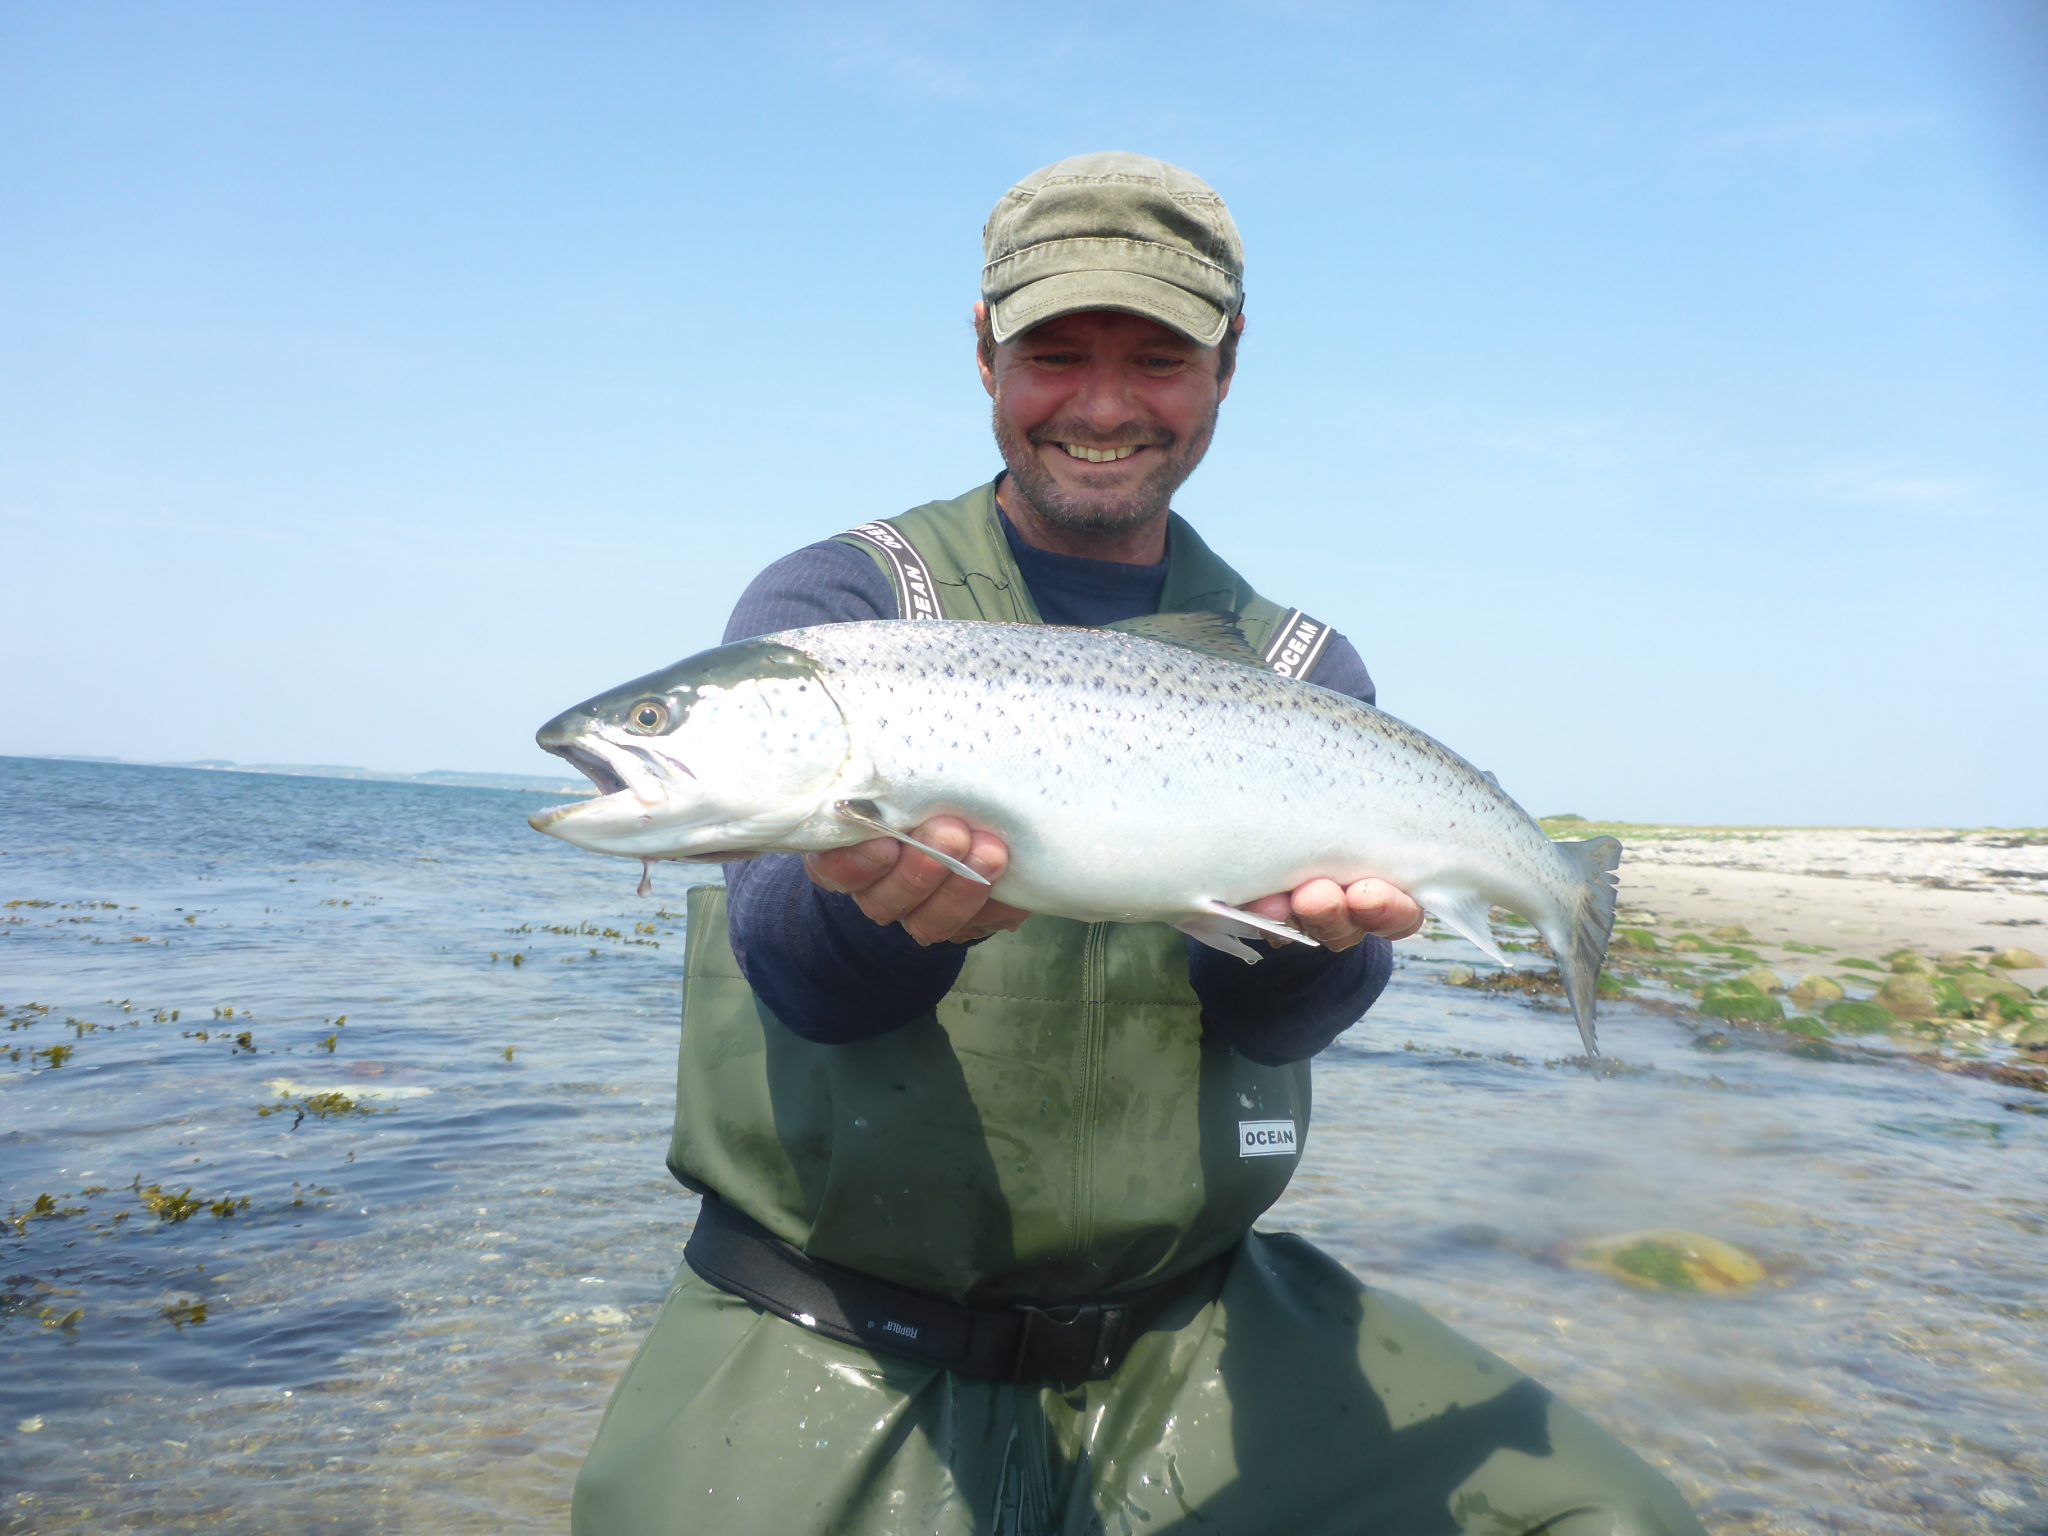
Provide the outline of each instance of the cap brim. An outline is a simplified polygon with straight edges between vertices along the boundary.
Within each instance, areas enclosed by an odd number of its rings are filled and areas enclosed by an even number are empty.
[[[1163,324],[1202,346],[1217,346],[1227,331],[1231,315],[1175,284],[1134,272],[1093,270],[1054,274],[1031,283],[989,305],[993,339],[1000,344],[1045,322],[1075,313],[1104,310],[1133,314]]]

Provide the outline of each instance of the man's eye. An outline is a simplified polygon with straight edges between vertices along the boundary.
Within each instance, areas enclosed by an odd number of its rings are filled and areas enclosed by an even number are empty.
[[[1169,373],[1183,366],[1186,360],[1176,357],[1162,357],[1143,358],[1140,365],[1151,373]]]

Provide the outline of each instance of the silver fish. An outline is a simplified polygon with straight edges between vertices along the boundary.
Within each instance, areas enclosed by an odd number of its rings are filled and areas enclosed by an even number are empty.
[[[1556,843],[1493,779],[1423,733],[1357,700],[1262,669],[1228,616],[1175,614],[1099,629],[941,621],[843,623],[793,630],[711,650],[578,704],[541,728],[536,740],[589,775],[602,794],[532,815],[534,828],[598,852],[639,858],[704,860],[844,847],[884,833],[902,839],[928,816],[950,812],[1005,839],[1011,860],[991,894],[1026,911],[1091,921],[1161,921],[1251,961],[1250,936],[1313,940],[1242,905],[1317,877],[1386,879],[1501,965],[1512,965],[1489,932],[1491,904],[1527,918],[1553,951],[1588,1054],[1595,1054],[1594,995],[1614,919],[1619,843],[1612,838]],[[969,867],[925,849],[957,871],[981,880]]]

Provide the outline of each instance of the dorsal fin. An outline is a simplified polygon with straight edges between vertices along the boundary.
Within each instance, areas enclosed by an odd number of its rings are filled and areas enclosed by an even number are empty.
[[[1116,622],[1103,627],[1143,638],[1179,646],[1223,659],[1263,668],[1262,660],[1249,644],[1234,614],[1217,611],[1155,613]]]

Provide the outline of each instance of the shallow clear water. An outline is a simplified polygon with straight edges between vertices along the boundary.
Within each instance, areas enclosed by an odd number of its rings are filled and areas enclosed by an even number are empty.
[[[0,1217],[0,1360],[0,1531],[230,1530],[445,1531],[563,1528],[570,1482],[608,1394],[674,1271],[694,1206],[664,1173],[684,884],[704,871],[663,867],[650,900],[633,896],[638,870],[530,834],[522,819],[540,801],[511,792],[0,759]],[[1761,1050],[1702,1051],[1682,1022],[1622,1002],[1605,1006],[1602,1041],[1632,1071],[1599,1080],[1561,1063],[1577,1038],[1565,1015],[1439,983],[1472,950],[1449,940],[1409,945],[1390,995],[1318,1064],[1317,1117],[1301,1175],[1266,1224],[1305,1229],[1371,1281],[1413,1297],[1585,1407],[1672,1474],[1717,1531],[2019,1532],[2048,1530],[2048,1299],[2048,1121],[2021,1091],[1902,1066],[1830,1064]],[[1771,1278],[1744,1297],[1673,1296],[1634,1290],[1562,1262],[1577,1240],[1676,1225],[1736,1242],[1761,1258]]]

